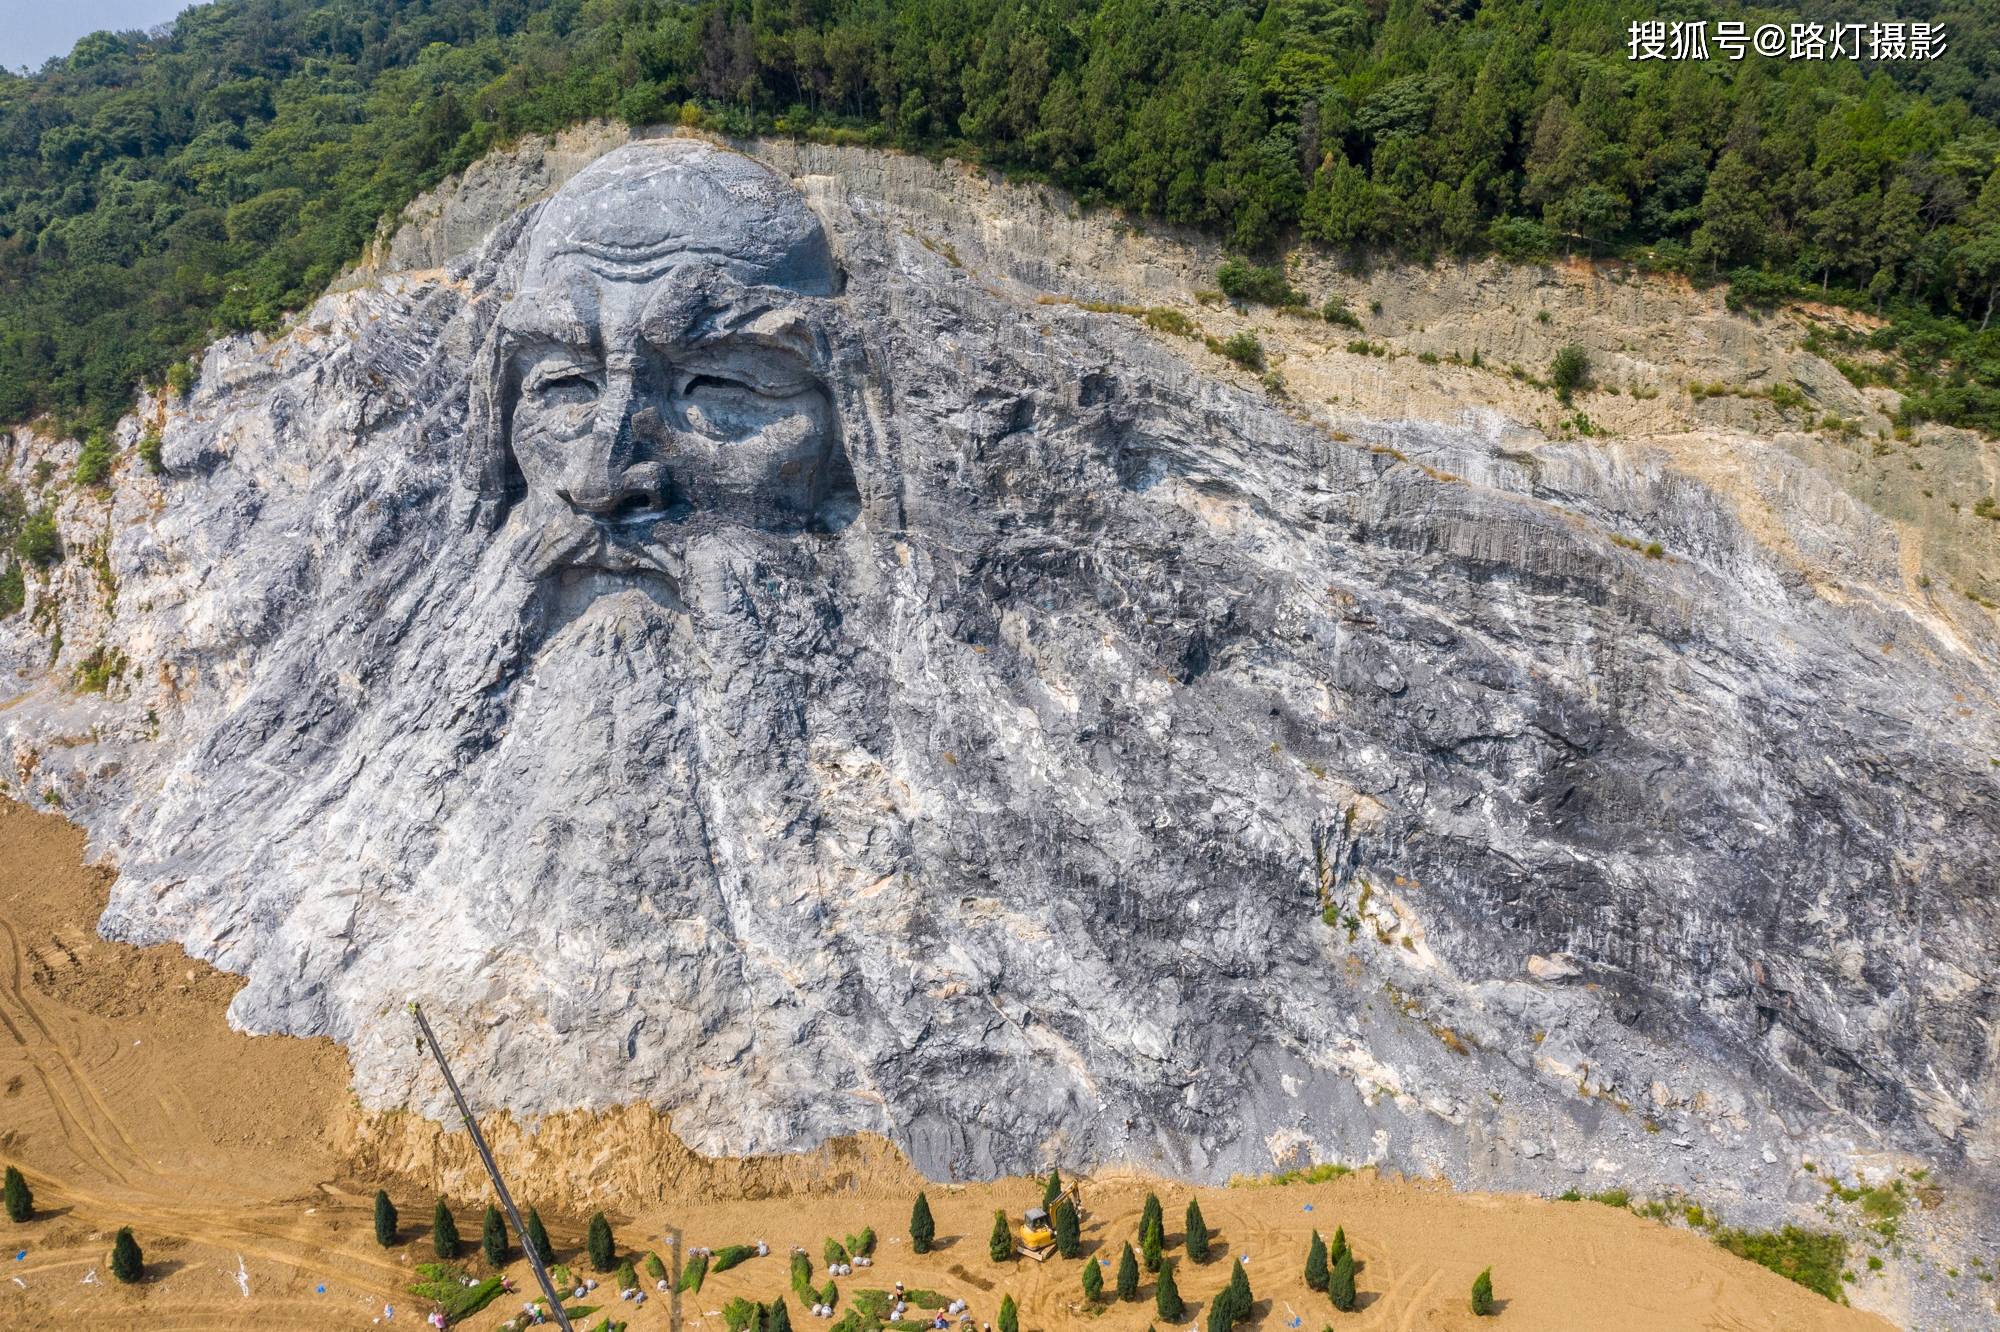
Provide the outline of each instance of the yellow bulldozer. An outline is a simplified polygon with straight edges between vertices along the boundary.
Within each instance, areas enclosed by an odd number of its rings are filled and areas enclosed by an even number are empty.
[[[1056,1252],[1055,1236],[1050,1214],[1066,1201],[1075,1209],[1079,1221],[1085,1218],[1077,1185],[1072,1182],[1050,1204],[1048,1208],[1038,1207],[1027,1209],[1017,1235],[1017,1253],[1040,1263]]]

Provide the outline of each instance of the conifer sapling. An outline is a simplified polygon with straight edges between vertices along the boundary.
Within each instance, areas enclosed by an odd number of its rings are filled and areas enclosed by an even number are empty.
[[[989,1241],[989,1258],[996,1263],[1006,1262],[1014,1258],[1014,1242],[1006,1214],[1003,1210],[995,1210],[994,1221]]]
[[[1184,1302],[1179,1294],[1172,1264],[1164,1264],[1160,1270],[1155,1293],[1156,1311],[1164,1321],[1177,1322],[1184,1317],[1186,1311]]]
[[[1163,1243],[1163,1232],[1159,1222],[1142,1223],[1140,1235],[1141,1239],[1141,1252],[1146,1269],[1150,1272],[1161,1271]]]
[[[1470,1302],[1471,1311],[1477,1316],[1490,1316],[1494,1311],[1494,1301],[1491,1278],[1491,1271],[1490,1267],[1481,1272],[1473,1283]]]
[[[1190,1260],[1197,1263],[1204,1263],[1209,1259],[1210,1235],[1197,1200],[1190,1199],[1185,1218],[1185,1234],[1184,1243]]]
[[[1233,1262],[1228,1294],[1232,1309],[1232,1321],[1242,1321],[1250,1315],[1254,1301],[1246,1270],[1241,1260]]]
[[[120,1283],[131,1284],[140,1281],[144,1274],[143,1256],[130,1228],[119,1229],[114,1243],[110,1264],[113,1275]]]
[[[1066,1198],[1058,1202],[1052,1220],[1058,1253],[1064,1258],[1073,1259],[1081,1255],[1080,1222],[1074,1205]]]
[[[1305,1282],[1310,1290],[1327,1291],[1330,1277],[1326,1246],[1315,1228],[1311,1235],[1304,1273]]]
[[[1164,1237],[1164,1222],[1162,1205],[1156,1195],[1149,1192],[1146,1196],[1142,1205],[1142,1213],[1140,1221],[1140,1230],[1142,1235],[1149,1226],[1159,1226]]]
[[[612,1229],[605,1215],[600,1210],[590,1218],[586,1240],[586,1251],[594,1270],[601,1273],[612,1271],[616,1264],[616,1245]]]
[[[527,1246],[545,1266],[555,1263],[555,1253],[544,1224],[535,1209],[531,1207],[529,1216],[526,1223],[525,1241]]]
[[[1131,1245],[1128,1241],[1123,1245],[1116,1276],[1116,1291],[1119,1299],[1125,1301],[1135,1301],[1138,1296],[1139,1274],[1138,1263]]]
[[[930,1253],[935,1234],[933,1217],[926,1196],[920,1192],[914,1204],[910,1222],[910,1230],[913,1251],[919,1254]]]
[[[1341,1312],[1351,1312],[1355,1309],[1357,1300],[1354,1275],[1354,1262],[1352,1252],[1343,1247],[1331,1271],[1328,1289],[1330,1299],[1334,1307]]]
[[[500,1210],[490,1203],[485,1211],[482,1223],[482,1250],[488,1265],[497,1268],[504,1267],[508,1260],[510,1245],[505,1222]]]
[[[386,1248],[394,1246],[398,1240],[398,1228],[399,1220],[397,1211],[385,1190],[378,1189],[374,1202],[374,1234],[379,1245]]]
[[[18,1223],[31,1219],[34,1211],[32,1193],[20,1171],[10,1164],[5,1171],[4,1184],[0,1189],[9,1218]]]
[[[461,1241],[451,1212],[444,1198],[438,1198],[434,1209],[433,1224],[433,1245],[435,1256],[441,1260],[448,1261],[456,1260],[460,1255]]]

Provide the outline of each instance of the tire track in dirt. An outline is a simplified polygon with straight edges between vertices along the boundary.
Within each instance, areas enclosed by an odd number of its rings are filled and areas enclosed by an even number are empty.
[[[1408,1299],[1401,1316],[1396,1323],[1396,1332],[1416,1332],[1419,1327],[1419,1318],[1427,1315],[1430,1295],[1443,1275],[1442,1271],[1433,1271]]]
[[[0,1016],[20,1046],[20,1053],[40,1080],[56,1113],[64,1140],[81,1163],[93,1160],[118,1183],[130,1185],[132,1178],[119,1156],[145,1170],[143,1158],[91,1084],[88,1075],[58,1041],[48,1023],[26,997],[23,982],[25,963],[17,932],[11,923],[0,917],[0,933],[4,935],[11,973],[0,987]],[[90,1121],[92,1110],[109,1124],[123,1149],[115,1148]],[[38,1041],[29,1040],[31,1034],[40,1036]]]
[[[4,931],[13,965],[9,994],[42,1034],[52,1051],[64,1066],[74,1084],[95,1110],[102,1122],[121,1143],[130,1159],[144,1167],[144,1157],[110,1106],[96,1089],[91,1078],[78,1063],[83,1054],[82,1042],[75,1024],[70,1030],[75,1053],[57,1039],[35,1004],[27,996],[25,951],[13,924],[0,915],[0,931]],[[116,1064],[119,1046],[114,1043],[112,1056],[105,1063]]]

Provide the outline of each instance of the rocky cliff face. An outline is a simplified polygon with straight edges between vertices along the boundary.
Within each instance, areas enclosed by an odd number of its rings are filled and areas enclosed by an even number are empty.
[[[1932,1162],[1977,1213],[2000,1145],[1992,1013],[2000,874],[2000,641],[1989,609],[1925,577],[1918,537],[1803,440],[1750,420],[1644,434],[1645,394],[1585,399],[1613,434],[1558,429],[1550,399],[1507,378],[1340,350],[1348,334],[1265,317],[1284,382],[1260,383],[1176,330],[1246,322],[1187,297],[1210,255],[939,167],[829,148],[611,147],[600,131],[489,162],[417,211],[380,259],[276,341],[213,347],[189,402],[148,405],[125,431],[161,430],[163,478],[127,462],[113,498],[62,501],[71,558],[0,633],[23,694],[0,711],[19,791],[63,800],[122,871],[103,930],[141,943],[168,938],[250,979],[231,1015],[250,1030],[327,1033],[348,1044],[368,1104],[442,1106],[398,1009],[416,997],[441,1019],[475,1099],[524,1112],[649,1101],[707,1153],[795,1150],[849,1129],[883,1132],[935,1175],[1129,1159],[1207,1178],[1305,1160],[1377,1161],[1489,1186],[1686,1189],[1752,1221],[1821,1197],[1801,1159],[1872,1168]],[[1835,395],[1855,393],[1785,336],[1655,288],[1646,321],[1728,334]],[[1602,380],[1673,391],[1676,368],[1606,334],[1596,345]],[[1945,474],[2000,478],[1991,445],[1938,436]],[[1464,281],[1559,296],[1598,279],[1476,270]],[[70,666],[103,649],[130,667],[105,696],[75,694]],[[17,479],[68,446],[21,438],[8,459]],[[1396,347],[1426,350],[1416,314],[1391,309]],[[1977,579],[1977,545],[1937,556]]]

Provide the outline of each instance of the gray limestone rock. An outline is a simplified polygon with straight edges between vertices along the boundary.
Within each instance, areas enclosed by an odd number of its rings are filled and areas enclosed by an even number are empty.
[[[1349,439],[1125,318],[1034,299],[1040,261],[926,244],[859,155],[770,166],[705,144],[647,141],[616,149],[537,203],[480,180],[491,229],[443,268],[380,274],[326,298],[280,343],[215,346],[192,405],[167,423],[160,511],[111,530],[119,611],[103,630],[144,672],[127,697],[77,703],[49,689],[0,718],[122,870],[103,929],[138,943],[170,938],[248,979],[231,1017],[249,1030],[329,1034],[349,1046],[367,1104],[443,1106],[400,1014],[411,997],[436,1014],[476,1100],[525,1112],[647,1099],[708,1153],[791,1150],[848,1130],[883,1132],[940,1176],[1121,1159],[1206,1178],[1316,1159],[1383,1162],[1485,1185],[1733,1189],[1746,1220],[1791,1208],[1769,1152],[1906,1151],[1985,1189],[1995,1154],[1994,987],[2000,808],[1994,648],[1860,580],[1831,595],[1796,560],[1895,542],[1895,532],[1793,457],[1744,445],[1797,545],[1777,550],[1723,497],[1634,444],[1550,440],[1494,417],[1359,423]],[[1627,529],[1657,534],[1670,555],[1652,560],[1607,539]],[[50,748],[91,707],[93,741]]]

